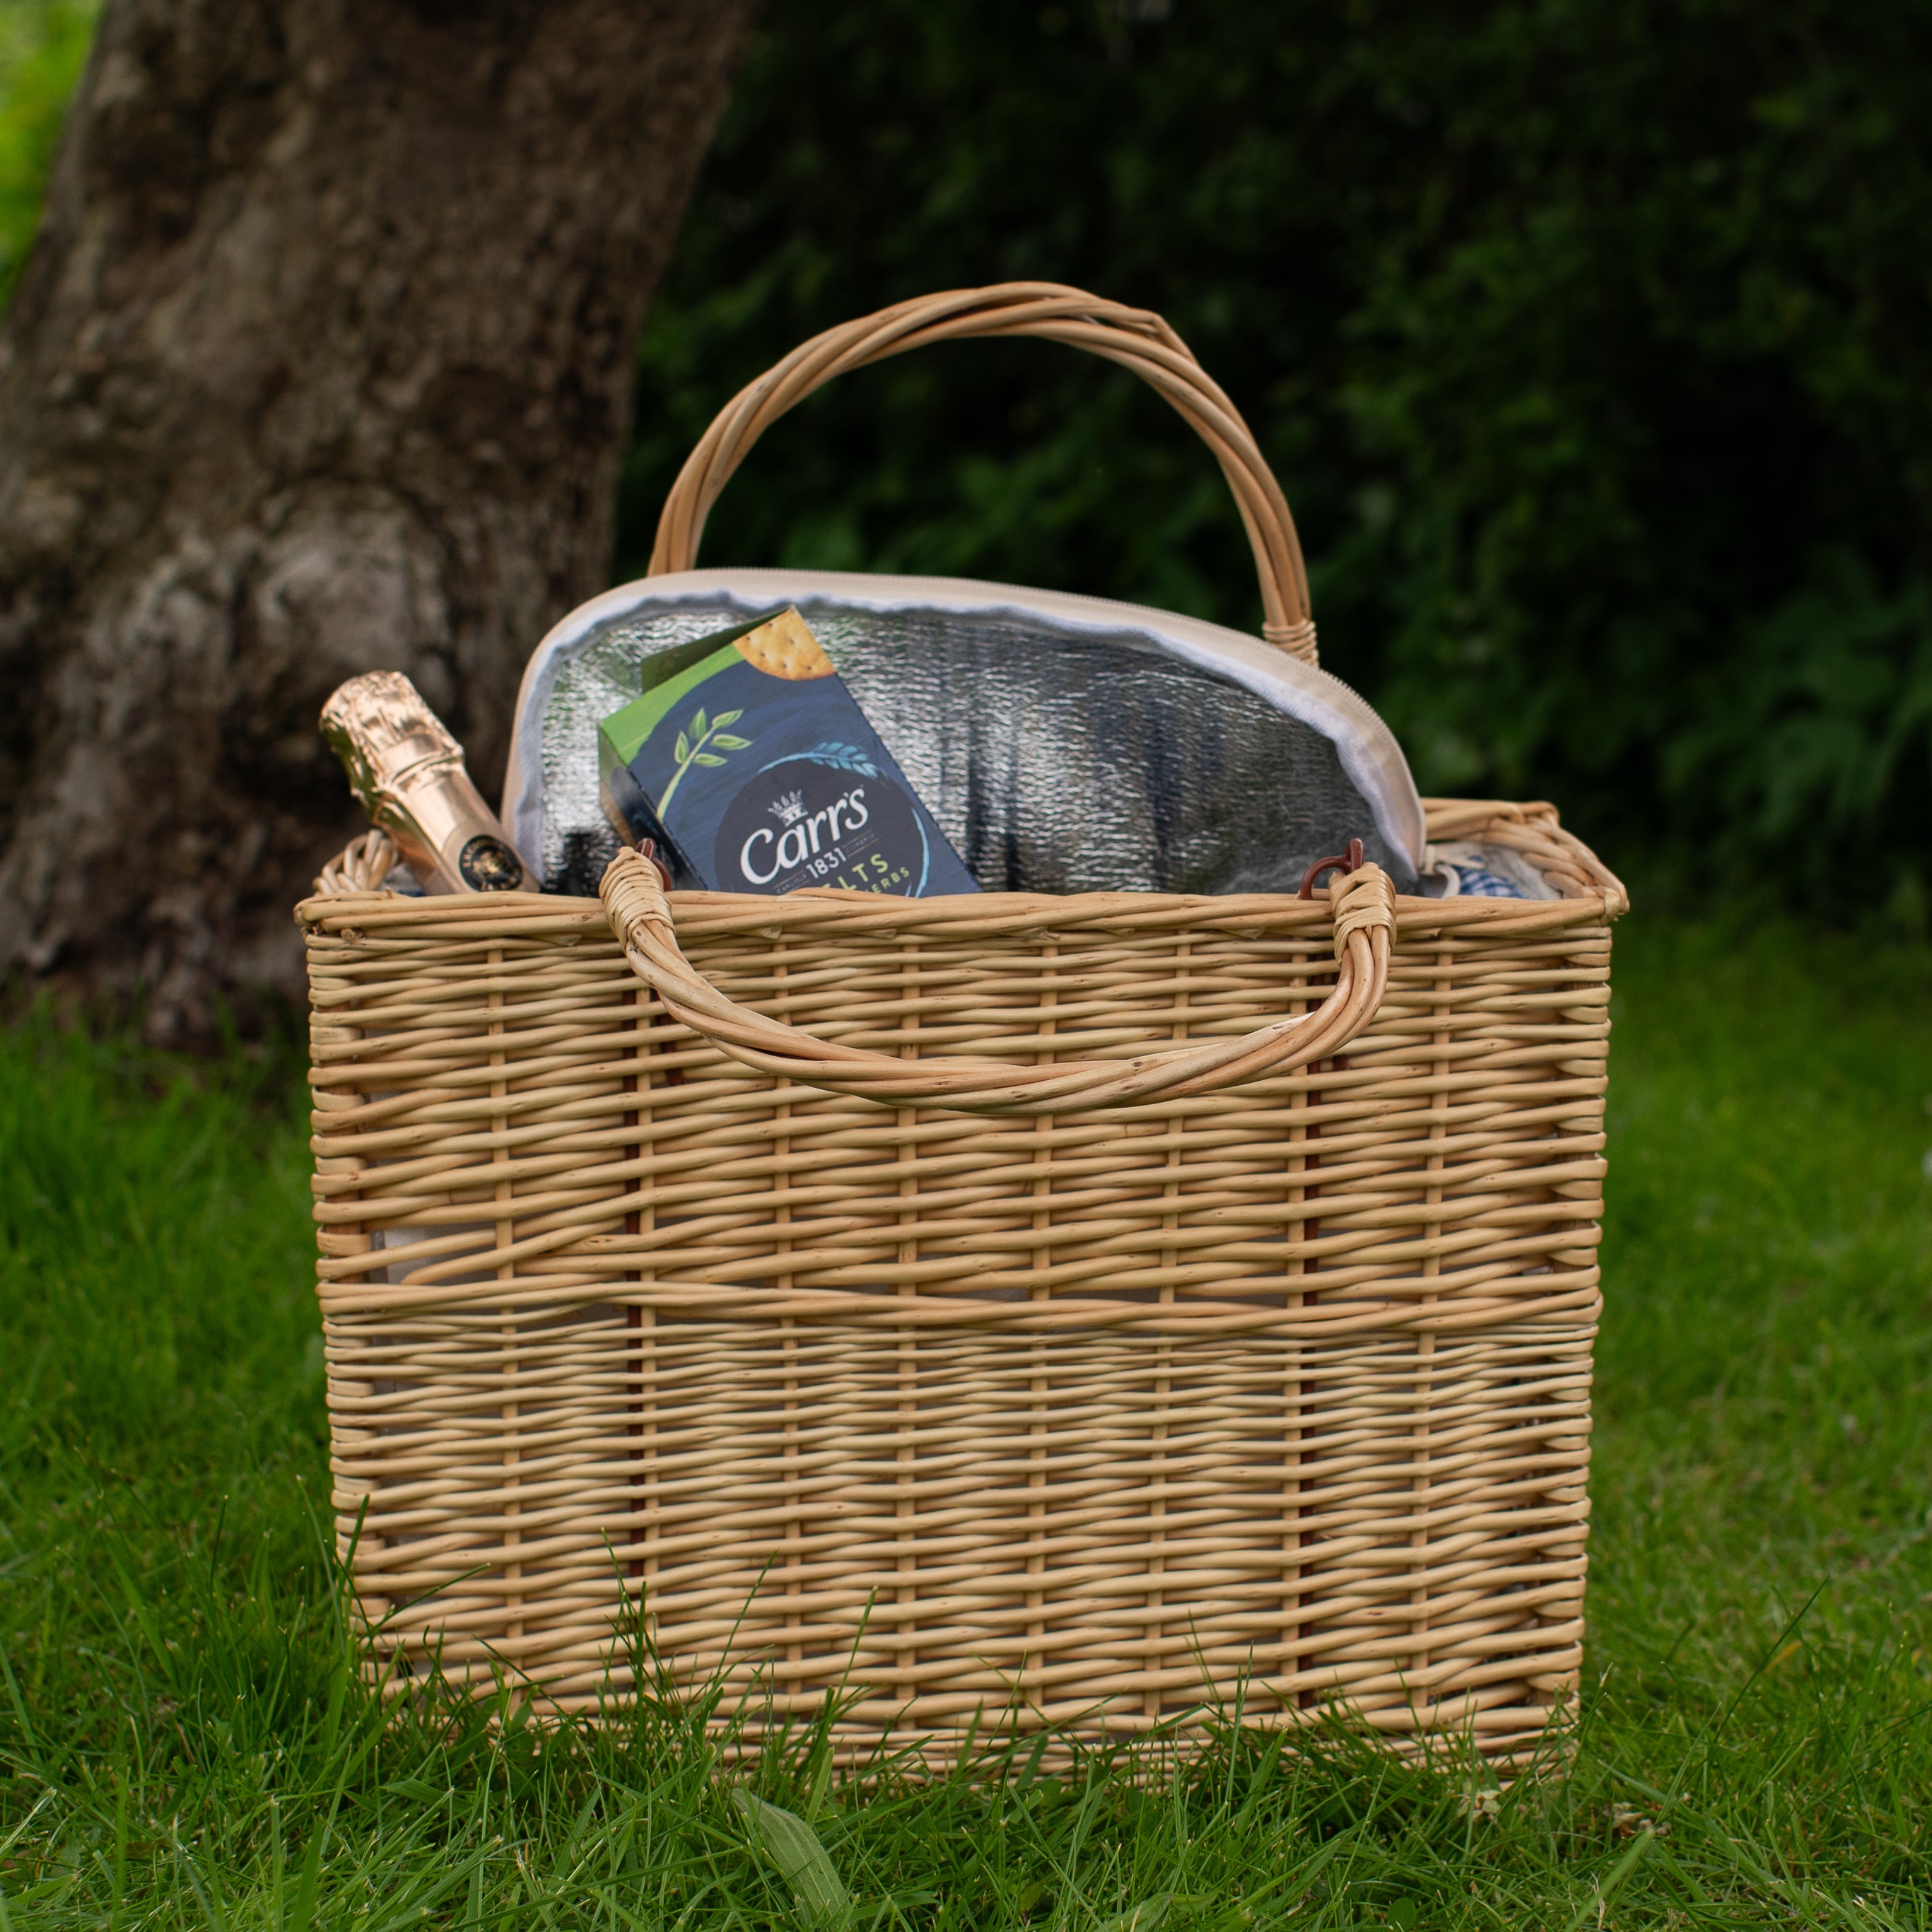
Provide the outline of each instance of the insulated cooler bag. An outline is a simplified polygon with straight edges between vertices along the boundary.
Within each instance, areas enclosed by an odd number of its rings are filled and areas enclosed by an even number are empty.
[[[746,1744],[832,1702],[842,1754],[906,1742],[938,1754],[1004,1730],[1180,1731],[1210,1712],[1288,1726],[1335,1714],[1412,1747],[1466,1738],[1500,1761],[1521,1758],[1574,1708],[1582,1640],[1592,1342],[1598,1313],[1610,934],[1624,890],[1545,805],[1421,800],[1355,759],[1368,863],[1268,890],[1030,890],[911,900],[820,889],[775,898],[665,891],[634,854],[602,870],[600,898],[561,892],[412,898],[381,890],[394,854],[373,834],[333,861],[298,911],[310,964],[316,1211],[337,1522],[378,1665],[399,1686],[435,1672],[566,1710],[596,1708],[633,1691],[640,1630],[662,1682],[724,1691],[718,1714]],[[1240,416],[1158,318],[1046,284],[928,297],[816,338],[732,403],[678,480],[647,578],[558,627],[567,641],[670,595],[779,602],[797,586],[692,569],[705,512],[761,430],[830,375],[938,339],[1026,333],[1088,348],[1143,374],[1202,433],[1233,484],[1260,568],[1268,642],[1242,646],[1315,703],[1313,627],[1288,510]],[[1485,850],[1544,898],[1421,897],[1428,842]],[[506,819],[538,839],[544,755],[520,728]],[[1180,637],[1187,621],[1114,604],[1112,622]]]

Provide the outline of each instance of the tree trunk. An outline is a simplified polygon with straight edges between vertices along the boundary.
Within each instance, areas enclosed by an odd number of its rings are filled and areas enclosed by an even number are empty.
[[[360,820],[316,728],[320,704],[342,677],[375,667],[405,670],[467,746],[472,776],[494,795],[522,663],[548,625],[606,580],[618,469],[629,432],[635,336],[740,52],[748,0],[111,0],[63,134],[43,224],[0,338],[0,976],[50,976],[84,993],[142,992],[158,1037],[205,1038],[224,998],[300,988],[290,907]]]

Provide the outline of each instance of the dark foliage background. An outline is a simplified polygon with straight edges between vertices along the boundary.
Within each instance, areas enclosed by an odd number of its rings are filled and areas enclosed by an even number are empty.
[[[1670,865],[1685,879],[1824,888],[1860,865],[1862,903],[1924,924],[1932,731],[1932,7],[1793,0],[1538,0],[1518,5],[1421,0],[1101,0],[1043,8],[1012,0],[772,0],[647,334],[618,567],[641,572],[663,490],[712,412],[741,383],[813,331],[909,293],[1014,277],[1063,280],[1163,310],[1250,415],[1296,507],[1311,561],[1325,662],[1379,703],[1404,737],[1424,790],[1550,796],[1616,862]],[[969,574],[1120,595],[1252,626],[1259,610],[1240,527],[1204,452],[1130,379],[1042,344],[967,345],[865,373],[775,430],[716,514],[704,559]]]

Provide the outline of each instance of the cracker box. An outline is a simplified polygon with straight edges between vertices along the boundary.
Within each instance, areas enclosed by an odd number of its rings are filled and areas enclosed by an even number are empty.
[[[898,769],[796,608],[646,658],[643,694],[599,725],[600,782],[606,812],[627,840],[655,838],[680,887],[776,895],[817,885],[916,897],[977,892],[978,886]]]

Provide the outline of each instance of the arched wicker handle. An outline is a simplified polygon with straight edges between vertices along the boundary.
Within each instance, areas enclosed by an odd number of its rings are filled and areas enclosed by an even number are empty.
[[[823,1040],[732,1001],[692,968],[677,944],[671,906],[653,866],[628,850],[614,859],[599,886],[607,916],[632,967],[672,1016],[742,1064],[767,1075],[862,1097],[886,1106],[938,1106],[968,1111],[1051,1114],[1181,1097],[1243,1082],[1338,1054],[1375,1014],[1386,987],[1395,910],[1392,882],[1373,864],[1330,882],[1338,980],[1330,994],[1312,1014],[1280,1019],[1248,1035],[1122,1060],[1082,1061],[1030,1066],[946,1057],[913,1060]]]
[[[1187,346],[1160,316],[1051,283],[1012,283],[916,298],[827,331],[805,343],[734,398],[715,419],[676,478],[662,515],[648,574],[654,575],[693,568],[706,517],[726,483],[764,430],[797,404],[838,375],[933,343],[968,338],[1029,335],[1060,341],[1108,358],[1144,379],[1187,420],[1214,453],[1233,491],[1257,561],[1268,640],[1312,664],[1318,661],[1305,568],[1294,523],[1282,492],[1238,409],[1202,368]]]

